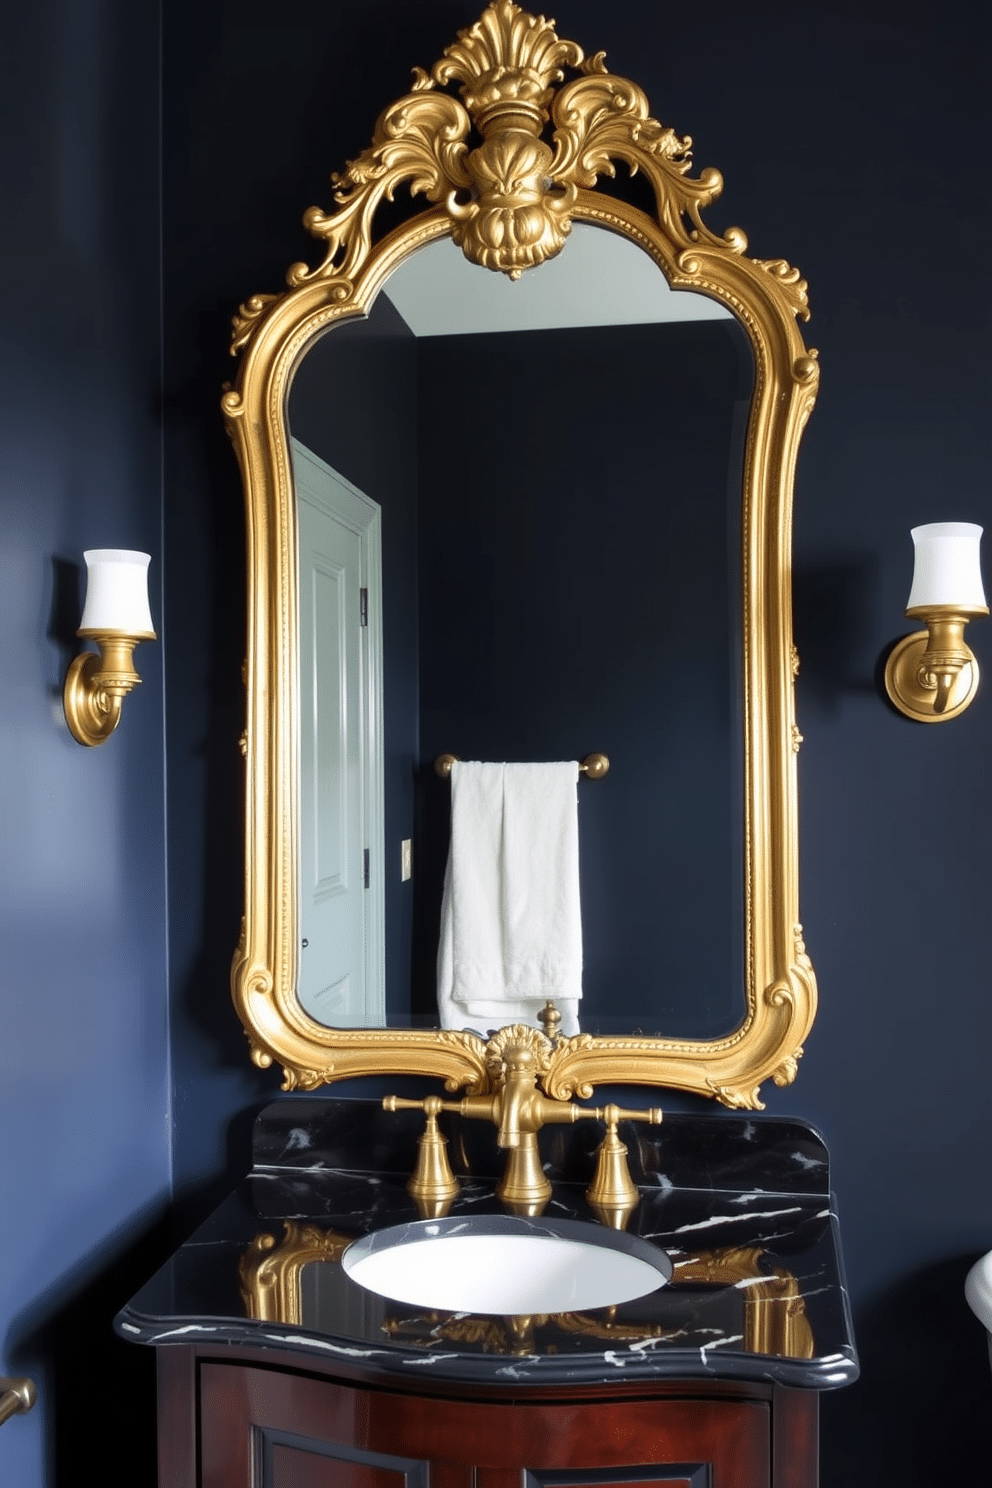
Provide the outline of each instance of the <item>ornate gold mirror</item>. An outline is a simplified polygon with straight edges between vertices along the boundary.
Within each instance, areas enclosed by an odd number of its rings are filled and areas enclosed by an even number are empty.
[[[646,891],[663,916],[639,924],[648,967],[626,1030],[592,1007],[576,1036],[538,1039],[541,1087],[552,1096],[585,1095],[604,1081],[667,1085],[753,1108],[763,1079],[790,1082],[816,1009],[815,983],[798,924],[796,765],[790,587],[792,485],[799,438],[815,398],[819,369],[795,325],[807,316],[805,282],[784,260],[752,260],[740,229],[714,234],[701,217],[723,188],[716,170],[692,177],[689,143],[652,118],[642,90],[508,0],[498,0],[377,121],[371,147],[334,179],[336,210],[311,209],[303,220],[327,250],[320,266],[292,265],[285,293],[252,297],[234,321],[240,375],[222,403],[245,483],[248,541],[245,920],[231,987],[257,1065],[282,1064],[289,1090],[371,1073],[418,1073],[477,1091],[491,1086],[483,1036],[437,1027],[416,993],[405,1012],[383,996],[384,873],[400,872],[383,824],[397,749],[383,747],[397,693],[383,684],[380,569],[396,569],[381,503],[345,468],[356,422],[348,413],[371,376],[378,421],[362,455],[445,494],[422,512],[420,591],[442,596],[430,622],[441,639],[422,675],[425,723],[397,767],[416,786],[424,838],[443,838],[443,788],[428,772],[435,751],[488,758],[554,758],[605,750],[626,790],[632,833],[642,820],[657,837],[657,877],[619,885],[618,900]],[[685,468],[723,450],[713,517],[696,511],[677,471],[637,496],[663,502],[677,536],[638,583],[636,601],[668,586],[705,547],[711,569],[641,617],[635,693],[664,702],[655,724],[590,739],[581,669],[561,713],[565,754],[541,753],[536,733],[481,732],[458,707],[480,641],[465,632],[456,576],[470,565],[446,544],[452,533],[488,557],[489,646],[530,603],[545,629],[548,601],[512,588],[519,555],[593,522],[592,551],[651,557],[634,516],[621,518],[626,490],[654,484],[625,471],[621,456],[635,432],[652,470],[682,441]],[[701,347],[720,358],[721,410],[696,441],[679,431]],[[608,628],[613,603],[594,560],[574,559],[577,624]],[[683,988],[717,1010],[695,1026],[668,1009],[666,951],[677,951]],[[403,358],[416,355],[421,381],[407,406],[391,402],[377,355],[384,343],[400,347],[390,375],[403,383]],[[715,696],[723,723],[719,778],[697,733],[698,695]],[[644,783],[654,771],[672,799],[688,800],[681,839],[669,836]],[[532,648],[525,632],[510,657],[512,693],[489,717],[532,716],[517,657]],[[482,518],[503,506],[499,484],[521,495],[509,544]],[[360,598],[360,633],[351,653],[340,635],[350,582]],[[693,689],[720,626],[725,642],[715,684]],[[380,207],[409,193],[411,208],[399,225],[379,233]],[[616,415],[610,444],[593,449],[585,434],[603,422],[608,392]],[[310,535],[329,515],[344,534],[344,557]],[[333,958],[350,934],[364,943],[359,970]],[[699,846],[708,809],[726,871]],[[350,930],[339,908],[364,871],[365,879]],[[594,812],[619,811],[608,780],[580,790],[603,793]],[[359,843],[358,870],[320,844]],[[740,979],[737,1009],[709,991]],[[566,451],[573,460],[556,498],[554,468]],[[665,422],[652,378],[673,397]],[[642,197],[613,181],[625,165]],[[603,1000],[623,999],[606,968]],[[615,930],[617,954],[634,936]],[[319,934],[307,916],[320,899]],[[358,730],[354,755],[343,722]],[[415,656],[404,684],[417,687]],[[531,691],[548,695],[545,673]]]

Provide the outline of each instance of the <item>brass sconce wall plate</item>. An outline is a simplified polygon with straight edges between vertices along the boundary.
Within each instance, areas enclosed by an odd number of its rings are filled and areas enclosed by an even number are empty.
[[[939,723],[955,718],[969,706],[977,692],[980,678],[977,660],[963,637],[968,620],[990,613],[987,607],[958,607],[947,605],[907,610],[907,616],[924,620],[928,630],[915,632],[901,639],[892,650],[885,667],[885,684],[888,695],[896,708],[907,717],[922,723]]]
[[[412,90],[380,114],[371,146],[334,179],[334,210],[309,209],[303,221],[327,249],[320,265],[293,264],[284,293],[253,295],[235,316],[232,352],[241,354],[237,381],[221,402],[243,478],[247,520],[248,582],[245,905],[242,934],[232,968],[232,996],[258,1067],[282,1064],[288,1090],[311,1090],[339,1079],[368,1074],[416,1074],[445,1080],[448,1090],[494,1091],[485,1039],[469,1032],[325,1027],[305,1013],[297,996],[300,717],[297,518],[286,409],[293,376],[306,350],[331,326],[366,314],[393,269],[426,244],[451,237],[473,263],[514,277],[560,252],[573,223],[590,224],[624,236],[651,258],[672,288],[692,290],[719,300],[737,319],[751,342],[755,371],[742,492],[742,663],[744,802],[745,1017],[731,1034],[710,1040],[631,1036],[546,1038],[537,1033],[538,1083],[553,1098],[585,1097],[605,1081],[697,1091],[736,1108],[759,1108],[761,1082],[790,1083],[815,1015],[816,983],[799,924],[796,758],[800,738],[795,719],[790,576],[792,490],[799,440],[815,401],[819,375],[816,353],[807,349],[795,322],[808,318],[806,282],[785,260],[749,258],[745,233],[735,226],[718,235],[702,219],[724,184],[716,169],[692,177],[691,142],[655,120],[639,86],[608,71],[602,52],[591,56],[509,0],[496,0],[427,72],[416,68]],[[621,162],[649,184],[655,200],[650,213],[598,188]],[[424,210],[377,239],[376,213],[402,187],[425,200]],[[700,978],[710,975],[704,945],[699,946]]]
[[[64,686],[63,703],[66,720],[73,737],[84,746],[96,746],[105,742],[119,725],[124,697],[142,682],[132,663],[133,650],[139,641],[157,639],[154,632],[132,635],[121,632],[98,632],[80,629],[79,636],[93,639],[99,648],[99,652],[82,652],[70,663]]]

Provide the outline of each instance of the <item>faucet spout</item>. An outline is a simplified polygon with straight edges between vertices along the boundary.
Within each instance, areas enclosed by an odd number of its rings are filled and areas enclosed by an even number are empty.
[[[542,1123],[539,1118],[535,1123],[536,1085],[537,1072],[535,1056],[529,1048],[522,1046],[511,1046],[507,1053],[505,1063],[505,1082],[499,1097],[499,1117],[496,1141],[499,1149],[517,1149],[524,1145],[526,1136],[532,1136]]]
[[[436,1118],[440,1111],[455,1111],[465,1118],[488,1120],[497,1128],[497,1146],[509,1152],[505,1170],[495,1192],[510,1208],[537,1215],[551,1194],[551,1186],[542,1167],[537,1135],[543,1125],[571,1123],[583,1117],[597,1116],[601,1113],[543,1095],[537,1087],[541,1066],[538,1051],[551,1048],[547,1039],[523,1026],[513,1025],[504,1030],[509,1037],[499,1048],[498,1059],[491,1060],[488,1071],[496,1088],[489,1093],[470,1094],[455,1102],[446,1102],[435,1096],[413,1102],[389,1095],[382,1102],[388,1111],[415,1106],[425,1111],[428,1119],[417,1170],[409,1187],[419,1203],[449,1203],[457,1185],[444,1158],[444,1141],[437,1129]]]

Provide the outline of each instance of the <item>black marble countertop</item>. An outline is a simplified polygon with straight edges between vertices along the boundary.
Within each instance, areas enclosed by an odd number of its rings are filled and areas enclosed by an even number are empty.
[[[734,1378],[821,1389],[850,1384],[858,1374],[826,1148],[818,1134],[802,1120],[731,1114],[667,1116],[661,1127],[620,1123],[633,1177],[643,1194],[625,1229],[666,1250],[675,1266],[672,1281],[646,1296],[614,1307],[545,1316],[505,1317],[428,1310],[381,1298],[350,1281],[339,1260],[351,1240],[422,1217],[406,1189],[424,1119],[418,1111],[383,1112],[378,1102],[288,1097],[266,1108],[256,1122],[252,1172],[124,1309],[115,1321],[121,1336],[144,1344],[211,1343],[291,1350],[388,1378],[424,1376],[498,1386],[589,1384],[615,1380]],[[554,1189],[543,1218],[600,1222],[584,1198],[603,1126],[591,1121],[540,1132],[541,1157]],[[443,1116],[453,1169],[463,1177],[450,1216],[503,1213],[493,1190],[502,1160],[490,1125]]]

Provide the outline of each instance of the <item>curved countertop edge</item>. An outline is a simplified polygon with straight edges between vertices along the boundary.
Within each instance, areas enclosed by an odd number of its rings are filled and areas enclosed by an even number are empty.
[[[623,1384],[656,1380],[731,1379],[822,1391],[849,1385],[859,1378],[859,1365],[853,1349],[809,1360],[778,1356],[735,1353],[724,1345],[655,1352],[649,1340],[581,1354],[501,1356],[453,1351],[433,1352],[400,1347],[364,1346],[291,1325],[249,1320],[234,1322],[228,1318],[171,1319],[168,1323],[141,1317],[126,1306],[114,1320],[115,1331],[127,1341],[159,1347],[186,1344],[277,1348],[331,1363],[336,1359],[361,1367],[363,1373],[398,1380],[422,1373],[438,1380],[500,1387]]]
[[[288,1099],[267,1108],[257,1119],[252,1171],[117,1315],[115,1329],[128,1342],[228,1356],[235,1351],[290,1355],[296,1368],[359,1378],[374,1386],[503,1391],[635,1389],[639,1394],[654,1383],[709,1389],[724,1380],[747,1390],[781,1386],[815,1393],[855,1382],[859,1374],[828,1155],[820,1139],[803,1121],[780,1118],[672,1115],[664,1144],[639,1132],[629,1151],[643,1204],[629,1232],[674,1256],[700,1244],[743,1256],[760,1247],[795,1283],[821,1351],[810,1358],[743,1347],[738,1309],[700,1313],[682,1336],[654,1331],[646,1320],[641,1336],[605,1336],[598,1326],[561,1349],[510,1324],[519,1346],[478,1347],[482,1335],[383,1337],[380,1318],[329,1293],[307,1323],[248,1315],[237,1278],[241,1261],[260,1237],[268,1242],[252,1260],[281,1254],[276,1228],[285,1226],[290,1260],[294,1228],[312,1226],[342,1242],[415,1221],[404,1177],[413,1169],[423,1122],[422,1112],[404,1111],[386,1120],[379,1101]],[[546,1128],[556,1140],[543,1155],[553,1182],[558,1219],[592,1219],[584,1193],[594,1153],[568,1144],[584,1137],[582,1126]],[[485,1213],[492,1196],[492,1135],[467,1123],[448,1134],[464,1145],[462,1186],[453,1212]],[[752,1286],[752,1276],[730,1273],[727,1292]]]

